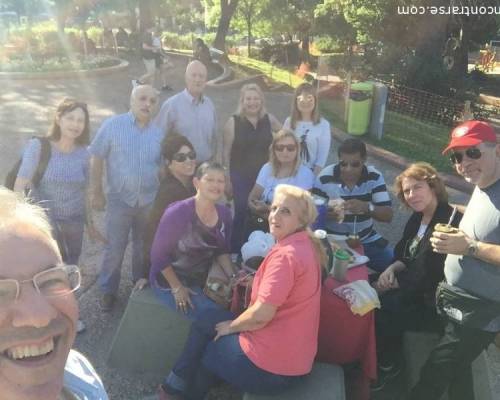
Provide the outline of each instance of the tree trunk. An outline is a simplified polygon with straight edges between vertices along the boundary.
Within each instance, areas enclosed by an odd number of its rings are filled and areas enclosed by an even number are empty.
[[[250,57],[251,57],[251,43],[252,31],[251,16],[247,17],[247,56]]]
[[[140,0],[139,3],[139,18],[140,24],[139,28],[140,32],[145,32],[145,31],[153,26],[153,19],[151,9],[151,1],[149,0]]]
[[[308,63],[310,58],[309,49],[310,39],[309,41],[309,36],[306,32],[303,36],[302,41],[302,54],[303,62],[304,62]]]
[[[221,13],[217,30],[216,36],[213,43],[213,46],[218,49],[225,52],[225,45],[226,37],[230,24],[231,19],[238,3],[238,0],[221,0]]]

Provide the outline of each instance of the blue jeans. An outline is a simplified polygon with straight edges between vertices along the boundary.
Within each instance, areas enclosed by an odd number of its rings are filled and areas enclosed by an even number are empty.
[[[215,335],[215,323],[220,322],[212,320],[208,317],[203,317],[193,322],[183,353],[173,370],[165,381],[164,389],[173,394],[182,394],[186,400],[203,400],[210,389],[218,379],[223,379],[240,391],[262,394],[276,394],[286,389],[301,377],[282,376],[265,371],[252,364],[239,345],[239,335],[229,335],[221,338],[216,342],[212,341]],[[182,370],[178,367],[182,363]]]
[[[243,228],[247,214],[249,194],[255,183],[255,179],[252,179],[241,176],[238,172],[232,172],[230,177],[232,186],[234,205],[234,214],[231,237],[231,253],[239,253],[242,245],[248,238],[244,236],[246,233]]]
[[[124,255],[129,239],[129,233],[132,232],[132,278],[134,282],[141,278],[146,277],[143,253],[143,240],[145,233],[150,209],[150,205],[139,207],[138,206],[132,207],[121,201],[108,198],[105,221],[107,245],[105,247],[104,254],[100,271],[98,282],[102,292],[107,293],[115,294],[118,290],[121,274],[121,268]]]
[[[181,314],[191,321],[195,321],[210,315],[217,316],[222,313],[226,321],[235,318],[234,314],[224,309],[206,296],[203,292],[202,288],[195,286],[191,286],[190,289],[196,293],[196,295],[191,295],[190,297],[195,309],[190,308],[186,314]],[[156,285],[152,285],[152,288],[159,301],[173,310],[176,310],[176,305],[174,297],[169,289],[160,288]]]
[[[370,243],[363,243],[364,253],[370,260],[367,265],[371,269],[380,273],[384,271],[394,260],[394,250],[389,244],[385,244],[385,239],[380,239]]]
[[[72,220],[58,220],[52,221],[52,226],[54,230],[54,236],[57,242],[64,263],[69,264],[78,265],[79,258],[81,254],[84,230],[84,221],[83,217],[78,217]]]

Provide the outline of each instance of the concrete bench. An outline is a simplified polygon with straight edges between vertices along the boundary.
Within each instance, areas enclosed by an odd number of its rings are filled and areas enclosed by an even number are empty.
[[[108,358],[108,364],[119,369],[135,372],[151,372],[165,374],[169,372],[182,350],[189,330],[190,322],[158,301],[151,289],[147,288],[143,290],[132,293],[112,343]]]
[[[491,400],[500,399],[500,379],[498,375],[500,367],[500,350],[493,344],[491,344],[487,354],[484,350],[472,364],[475,398],[482,400]],[[403,342],[403,351],[406,365],[405,368],[408,388],[413,387],[419,379],[420,371],[433,349],[439,341],[439,336],[435,334],[419,332],[405,332]],[[498,359],[497,363],[493,365],[493,358]],[[448,399],[447,393],[440,400]]]
[[[329,364],[315,363],[311,374],[304,378],[304,381],[296,385],[280,395],[269,396],[257,395],[244,393],[243,400],[333,400],[345,400],[346,397],[345,392],[344,375],[343,370],[340,366]]]

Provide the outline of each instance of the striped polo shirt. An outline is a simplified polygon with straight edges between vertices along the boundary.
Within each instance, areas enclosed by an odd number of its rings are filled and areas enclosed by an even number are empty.
[[[313,194],[330,199],[341,198],[345,200],[356,199],[366,202],[370,202],[374,205],[379,206],[391,206],[391,200],[382,174],[372,166],[363,166],[361,175],[357,183],[351,190],[342,182],[340,175],[340,167],[337,163],[324,168],[318,176],[313,189]],[[326,228],[329,233],[342,235],[354,233],[354,221],[356,217],[356,232],[363,243],[371,243],[382,237],[374,230],[373,219],[367,214],[346,214],[343,223],[337,223],[329,218],[326,223]]]

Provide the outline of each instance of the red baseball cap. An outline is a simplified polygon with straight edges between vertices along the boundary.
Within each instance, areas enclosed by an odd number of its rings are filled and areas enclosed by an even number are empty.
[[[496,143],[497,140],[495,132],[491,126],[485,122],[481,121],[471,120],[463,123],[454,128],[451,134],[451,139],[447,147],[443,150],[442,154],[446,153],[449,150],[456,147],[470,147],[475,146],[483,142],[491,142]]]

